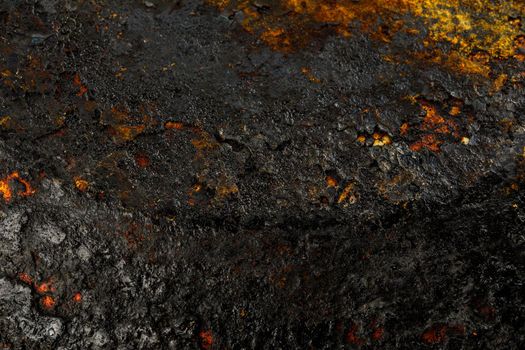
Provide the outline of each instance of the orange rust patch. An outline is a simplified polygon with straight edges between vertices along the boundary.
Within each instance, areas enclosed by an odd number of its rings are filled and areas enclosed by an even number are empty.
[[[457,123],[452,119],[443,117],[438,111],[437,107],[431,104],[430,102],[423,99],[419,99],[421,109],[425,114],[424,118],[419,129],[422,131],[426,132],[419,140],[411,145],[410,149],[414,151],[420,151],[423,149],[427,149],[434,152],[440,152],[440,146],[444,143],[443,136],[450,135],[457,140],[461,139],[458,130],[459,129]],[[460,112],[453,109],[452,108],[451,113],[458,113]]]
[[[351,204],[354,204],[357,200],[354,189],[355,185],[351,182],[346,185],[341,193],[338,198],[337,203],[340,204],[346,201]]]
[[[334,177],[331,176],[327,176],[325,180],[326,180],[326,186],[329,188],[333,188],[338,186],[338,182],[337,181]]]
[[[181,122],[180,122],[169,121],[165,123],[164,126],[167,129],[172,129],[181,130],[184,128],[184,124]]]
[[[39,284],[36,284],[36,282],[34,287],[36,292],[40,294],[43,294],[55,291],[55,289],[50,281],[46,282],[43,282]]]
[[[449,114],[452,116],[456,116],[460,114],[461,112],[461,110],[459,106],[454,106],[450,109]]]
[[[36,192],[31,186],[29,182],[21,177],[17,171],[15,171],[9,175],[5,178],[0,180],[0,191],[3,195],[3,199],[7,202],[11,201],[13,197],[13,194],[10,183],[15,180],[24,186],[24,190],[18,192],[18,196],[28,196],[32,195]]]
[[[24,272],[18,275],[19,280],[29,285],[33,284],[32,283],[32,279],[30,275]]]
[[[82,294],[79,292],[78,292],[73,295],[72,300],[77,303],[83,302],[82,301]]]
[[[413,151],[420,151],[423,149],[427,149],[434,152],[439,152],[440,150],[440,146],[443,142],[439,140],[438,140],[436,136],[431,134],[427,134],[429,135],[424,135],[421,139],[421,141],[419,141],[411,145],[410,148]]]
[[[56,303],[55,299],[52,296],[46,295],[41,298],[40,302],[43,308],[48,310],[53,309]]]
[[[77,177],[74,180],[75,186],[79,191],[84,192],[88,190],[89,186],[89,182],[81,178]]]
[[[201,348],[205,350],[209,350],[212,348],[213,342],[213,334],[211,330],[201,330],[199,333]]]
[[[385,133],[375,133],[372,135],[373,141],[374,139],[373,146],[376,147],[382,147],[388,145],[389,145],[392,143],[391,139],[389,135]]]
[[[407,134],[409,130],[409,124],[405,122],[406,123],[403,123],[400,127],[400,135],[404,136],[407,135]]]

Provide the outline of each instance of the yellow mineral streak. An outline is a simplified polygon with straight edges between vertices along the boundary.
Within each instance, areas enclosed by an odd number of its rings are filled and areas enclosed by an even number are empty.
[[[256,34],[273,49],[286,52],[305,45],[319,30],[319,24],[326,24],[342,36],[350,36],[351,28],[356,27],[384,41],[389,41],[389,37],[400,31],[415,35],[420,34],[420,24],[426,29],[427,36],[423,41],[428,58],[432,61],[466,73],[484,74],[489,59],[505,59],[515,56],[519,38],[523,34],[517,19],[525,15],[525,1],[513,0],[371,0],[356,2],[352,0],[329,1],[323,0],[292,0],[270,1],[241,0],[237,1],[221,0],[206,0],[221,10],[229,9],[239,11],[243,14],[242,27],[249,32]],[[450,46],[450,51],[446,53],[436,45],[445,43]],[[487,61],[480,60],[475,57],[481,52],[488,57]],[[403,21],[406,15],[412,16],[415,20]],[[264,4],[270,11],[258,11]]]

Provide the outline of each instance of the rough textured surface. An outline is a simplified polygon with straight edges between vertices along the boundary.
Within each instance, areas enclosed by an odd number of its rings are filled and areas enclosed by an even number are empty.
[[[525,96],[525,38],[521,21],[525,9],[520,1],[382,1],[204,1],[0,0],[0,349],[427,349],[523,349],[525,345],[524,264]]]

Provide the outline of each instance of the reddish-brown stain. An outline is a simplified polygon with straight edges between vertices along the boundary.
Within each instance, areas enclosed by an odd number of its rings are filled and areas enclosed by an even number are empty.
[[[80,97],[84,95],[88,90],[86,86],[82,84],[81,79],[78,73],[74,76],[73,80],[73,84],[79,88],[79,90],[76,95]]]
[[[443,342],[446,338],[447,326],[445,325],[433,325],[432,327],[424,331],[421,337],[422,341],[428,344],[438,344]]]
[[[18,275],[19,280],[27,284],[31,285],[32,283],[32,279],[30,275],[24,272],[23,272]]]
[[[345,337],[346,342],[350,344],[359,345],[363,345],[365,341],[357,335],[357,333],[359,329],[357,325],[356,324],[352,324]]]
[[[136,153],[134,159],[135,157],[135,162],[139,167],[144,168],[148,167],[150,164],[150,160],[148,156],[144,153]]]
[[[383,336],[384,332],[384,328],[380,327],[374,330],[371,336],[372,339],[376,341],[380,340]]]
[[[213,342],[213,335],[211,330],[201,330],[199,333],[200,342],[201,348],[205,350],[209,350],[212,348]]]

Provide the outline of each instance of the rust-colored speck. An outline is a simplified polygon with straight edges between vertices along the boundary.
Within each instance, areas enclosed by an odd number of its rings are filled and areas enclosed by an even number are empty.
[[[150,164],[150,160],[148,156],[146,154],[142,153],[137,153],[134,158],[135,158],[136,165],[142,168],[147,168]]]
[[[53,288],[51,283],[49,282],[42,282],[44,283],[36,284],[35,285],[35,291],[40,294],[44,294],[55,290]]]
[[[56,303],[54,298],[52,296],[46,295],[42,297],[42,298],[40,301],[43,308],[48,310],[53,309]]]
[[[358,326],[355,324],[353,324],[346,334],[345,339],[347,343],[360,346],[364,344],[365,340],[357,335],[358,330]]]
[[[331,176],[327,176],[326,179],[326,185],[328,188],[332,188],[337,187],[338,183],[338,182],[335,178]]]
[[[422,336],[421,337],[423,342],[427,343],[428,344],[437,344],[441,343],[445,340],[446,336],[447,326],[445,325],[435,325],[423,332]]]
[[[181,122],[180,122],[169,121],[165,123],[164,126],[167,129],[172,129],[181,130],[184,128],[184,124]]]
[[[205,350],[209,350],[212,348],[213,342],[213,334],[211,330],[201,330],[199,333],[201,348]]]
[[[24,272],[23,272],[18,275],[19,280],[29,285],[33,284],[32,283],[32,279],[30,275]]]
[[[72,299],[74,302],[78,303],[82,302],[82,294],[80,292],[76,292],[78,293],[75,293]]]

